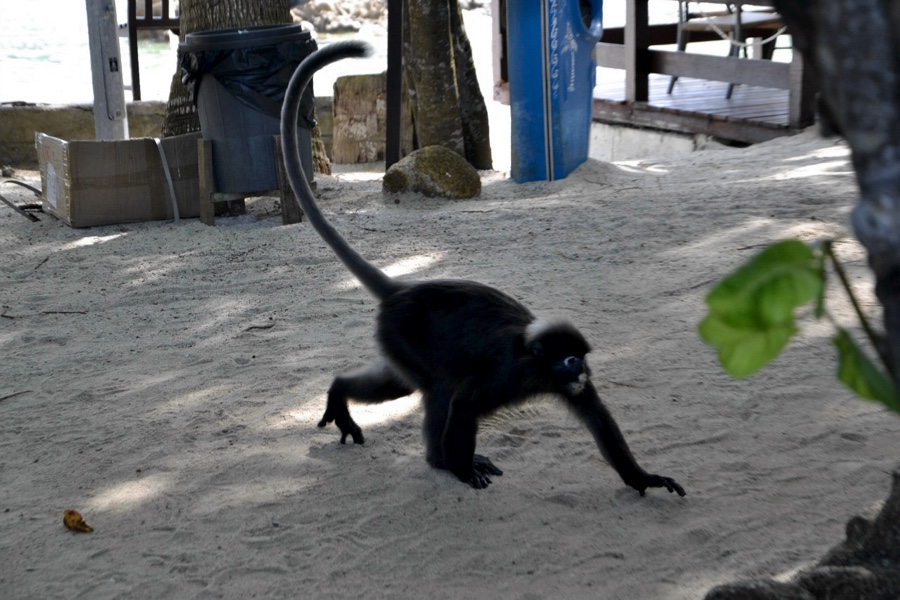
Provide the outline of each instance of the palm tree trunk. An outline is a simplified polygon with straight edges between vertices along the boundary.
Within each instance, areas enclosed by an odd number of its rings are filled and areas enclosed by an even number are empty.
[[[857,238],[867,248],[869,264],[876,277],[876,294],[884,309],[884,320],[891,359],[891,375],[900,390],[900,11],[896,2],[885,0],[816,0],[808,2],[777,0],[776,5],[791,33],[796,47],[802,52],[806,68],[812,69],[819,87],[823,110],[822,120],[833,130],[843,134],[850,148],[862,196],[851,216]]]
[[[408,0],[404,5],[404,40],[403,57],[414,130],[415,147],[420,148],[432,145],[441,145],[454,150],[478,169],[492,169],[487,109],[477,81],[470,44],[464,28],[458,0]]]

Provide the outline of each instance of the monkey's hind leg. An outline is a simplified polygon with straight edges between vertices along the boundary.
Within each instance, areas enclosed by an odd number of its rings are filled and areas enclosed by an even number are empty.
[[[334,422],[341,432],[341,444],[345,443],[348,435],[352,437],[354,443],[363,444],[365,440],[360,427],[353,421],[348,408],[348,399],[370,403],[378,403],[403,397],[416,391],[401,379],[387,364],[382,362],[352,374],[337,376],[329,389],[326,410],[317,426],[324,427],[330,422]]]

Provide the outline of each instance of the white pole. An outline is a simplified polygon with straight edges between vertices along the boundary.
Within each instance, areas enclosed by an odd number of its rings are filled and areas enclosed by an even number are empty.
[[[117,28],[115,0],[86,0],[94,102],[95,136],[97,140],[123,140],[129,137],[124,94],[124,86]]]

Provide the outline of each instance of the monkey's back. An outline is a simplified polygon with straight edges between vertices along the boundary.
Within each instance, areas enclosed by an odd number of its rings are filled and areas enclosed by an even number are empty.
[[[376,336],[387,358],[413,378],[418,385],[427,387],[432,379],[460,381],[473,374],[473,369],[489,372],[501,366],[514,363],[514,353],[524,351],[521,346],[509,344],[510,338],[521,339],[526,326],[534,320],[532,313],[517,300],[489,286],[475,282],[460,280],[439,280],[412,284],[382,302],[378,316]]]

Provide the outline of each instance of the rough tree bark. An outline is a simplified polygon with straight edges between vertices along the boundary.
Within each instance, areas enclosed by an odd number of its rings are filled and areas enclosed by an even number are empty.
[[[876,293],[884,309],[884,319],[893,380],[900,385],[900,80],[900,5],[894,0],[814,0],[807,2],[777,0],[776,4],[793,36],[795,46],[801,51],[807,66],[813,70],[819,87],[825,116],[831,127],[845,137],[851,150],[862,198],[852,213],[852,224],[860,241],[868,251],[869,263],[876,277]]]
[[[774,0],[792,34],[795,46],[802,54],[807,68],[812,69],[820,90],[821,116],[825,129],[841,133],[849,145],[861,195],[851,217],[855,233],[868,252],[868,261],[876,280],[876,294],[883,307],[886,336],[884,352],[889,356],[891,377],[900,390],[900,4],[895,0]],[[875,521],[856,518],[847,523],[847,540],[833,549],[815,568],[804,571],[787,584],[764,580],[724,585],[711,590],[706,600],[830,600],[841,599],[894,600],[900,597],[900,470],[894,474],[893,490]]]
[[[487,109],[478,85],[470,44],[463,25],[462,15],[458,0],[410,0],[404,3],[404,38],[403,57],[414,130],[415,148],[421,148],[432,145],[442,145],[455,151],[478,169],[492,169]]]

